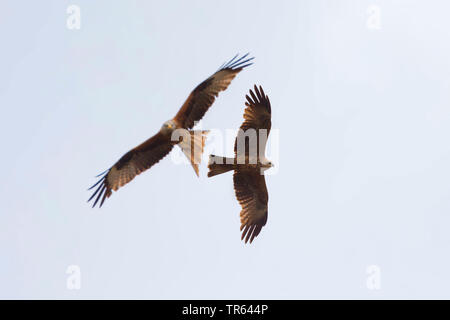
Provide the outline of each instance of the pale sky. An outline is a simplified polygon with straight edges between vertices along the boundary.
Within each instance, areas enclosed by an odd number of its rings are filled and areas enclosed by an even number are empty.
[[[449,298],[450,207],[450,39],[447,1],[394,0],[228,1],[93,1],[89,0],[22,2],[7,0],[0,3],[0,68],[1,142],[0,267],[0,298],[57,298],[61,299],[102,298],[175,299],[332,299]],[[156,133],[163,122],[173,117],[192,89],[236,54],[249,52],[255,57],[255,63],[237,76],[228,89],[222,93],[201,122],[204,129],[235,130],[241,125],[246,92],[255,84],[261,84],[272,102],[272,128],[278,132],[279,152],[273,160],[279,171],[265,178],[269,191],[268,222],[251,246],[240,241],[239,222],[240,207],[235,198],[231,173],[208,179],[204,162],[198,179],[188,164],[175,165],[169,156],[111,196],[101,209],[93,209],[86,202],[96,175],[115,163],[125,152]],[[81,29],[69,30],[66,25],[68,5],[80,6]],[[76,266],[80,272],[80,289],[67,288],[68,266]],[[232,140],[223,143],[224,153],[232,155]]]

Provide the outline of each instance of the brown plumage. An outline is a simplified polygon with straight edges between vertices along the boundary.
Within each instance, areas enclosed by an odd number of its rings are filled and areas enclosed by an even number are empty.
[[[268,194],[264,175],[264,171],[273,166],[265,157],[265,151],[267,140],[271,126],[271,107],[269,98],[264,92],[262,88],[255,85],[254,92],[250,89],[250,95],[246,96],[246,108],[244,114],[244,121],[239,130],[235,142],[235,158],[228,158],[212,155],[210,157],[208,177],[210,177],[227,172],[227,171],[234,170],[233,178],[236,197],[242,208],[240,215],[241,225],[240,229],[242,233],[241,239],[251,243],[255,237],[259,234],[262,228],[267,223],[268,209]],[[245,133],[251,133],[253,130],[256,134],[256,141],[251,142],[251,138]]]
[[[195,124],[195,122],[200,120],[213,103],[220,92],[226,90],[229,85],[236,75],[244,68],[250,65],[253,58],[247,58],[248,53],[237,60],[237,55],[232,59],[226,63],[215,73],[195,88],[191,93],[174,118],[164,123],[160,131],[155,135],[143,143],[132,149],[123,156],[109,169],[100,175],[101,179],[88,190],[98,187],[88,201],[90,201],[96,196],[93,207],[100,201],[100,207],[102,206],[106,198],[110,197],[112,193],[132,180],[138,175],[151,167],[167,155],[175,145],[179,145],[190,161],[197,175],[198,175],[198,163],[204,146],[206,131],[197,131],[191,130]],[[182,138],[178,141],[171,141],[172,133],[178,129],[185,129],[187,133],[191,136],[191,140]],[[198,153],[194,155],[194,151],[190,150],[198,150]],[[192,149],[189,140],[193,145]]]

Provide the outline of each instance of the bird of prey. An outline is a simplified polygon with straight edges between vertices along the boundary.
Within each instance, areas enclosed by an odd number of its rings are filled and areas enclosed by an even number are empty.
[[[206,131],[191,130],[197,121],[201,120],[220,92],[226,90],[230,83],[241,70],[252,64],[253,58],[248,58],[248,53],[238,59],[238,54],[218,69],[215,73],[200,84],[192,91],[174,118],[165,122],[158,133],[122,156],[112,167],[99,175],[100,179],[89,190],[98,187],[87,202],[95,198],[93,208],[100,201],[100,208],[106,199],[110,197],[112,193],[129,182],[135,177],[155,164],[167,155],[175,145],[179,146],[190,161],[197,176],[205,139]],[[175,142],[172,135],[177,130],[188,133],[187,137],[181,136]]]
[[[246,95],[246,108],[244,114],[244,121],[239,130],[236,138],[234,147],[235,157],[231,158],[222,157],[214,155],[210,155],[208,167],[209,168],[208,177],[210,177],[227,172],[227,171],[234,170],[233,180],[236,197],[242,208],[240,214],[241,228],[242,234],[241,239],[251,243],[255,237],[259,234],[262,228],[267,223],[268,209],[268,193],[263,172],[273,166],[271,162],[265,157],[265,151],[267,140],[271,126],[271,105],[268,97],[264,92],[261,86],[259,88],[254,85],[254,91],[249,91],[250,96]]]

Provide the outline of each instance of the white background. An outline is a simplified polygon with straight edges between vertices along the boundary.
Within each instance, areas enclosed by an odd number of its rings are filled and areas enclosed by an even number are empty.
[[[1,110],[0,205],[0,298],[97,298],[204,299],[393,298],[449,298],[450,202],[450,44],[449,3],[445,1],[363,1],[86,1],[9,1],[0,3],[0,106]],[[93,209],[85,202],[91,194],[85,190],[97,180],[93,177],[113,164],[121,155],[155,133],[163,122],[173,117],[191,90],[235,54],[249,51],[255,56],[255,64],[239,74],[204,117],[202,128],[236,129],[242,121],[245,94],[254,83],[261,84],[272,101],[272,128],[279,130],[278,172],[266,178],[269,191],[269,222],[251,246],[240,241],[239,206],[234,195],[231,173],[208,180],[204,163],[198,179],[189,165],[175,165],[168,157],[115,193],[101,209]],[[68,30],[66,8],[73,3],[81,8],[81,30]],[[81,269],[81,290],[66,289],[67,267],[75,264]],[[367,288],[367,266],[380,266],[381,286],[378,291]],[[371,4],[380,7],[380,29],[367,28]],[[225,150],[231,156],[232,141]]]

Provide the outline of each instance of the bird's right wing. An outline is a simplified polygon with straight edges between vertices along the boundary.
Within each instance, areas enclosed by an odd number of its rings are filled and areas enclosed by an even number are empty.
[[[174,145],[170,139],[170,137],[164,135],[159,132],[148,140],[128,152],[117,161],[110,169],[99,175],[101,176],[100,180],[89,189],[90,190],[98,186],[97,188],[88,201],[90,201],[96,196],[97,196],[93,205],[93,208],[101,198],[100,206],[101,207],[106,198],[110,197],[112,193],[112,190],[116,191],[121,187],[129,182],[142,172],[148,169],[167,155],[172,149]]]
[[[196,121],[202,119],[205,113],[214,102],[220,92],[226,90],[231,82],[240,71],[253,63],[249,62],[254,58],[247,58],[248,54],[247,54],[236,60],[237,55],[227,63],[222,66],[218,71],[198,85],[190,94],[174,118],[183,128],[190,129],[194,126]]]
[[[242,156],[245,154],[256,155],[260,156],[264,155],[268,136],[271,128],[271,106],[269,98],[264,92],[261,86],[258,88],[255,84],[254,91],[250,90],[249,91],[250,96],[246,95],[247,102],[245,102],[246,108],[243,115],[244,121],[240,127],[236,138],[234,147],[236,156]],[[250,130],[254,130],[256,137],[256,145],[252,145],[247,137],[251,137]],[[245,150],[237,150],[240,142],[243,148],[245,145]],[[262,130],[265,130],[265,136],[262,131]]]
[[[235,193],[238,201],[242,208],[240,215],[242,236],[240,240],[245,240],[246,244],[250,239],[250,244],[255,237],[259,234],[262,228],[267,223],[268,209],[267,205],[268,201],[268,194],[264,175],[261,175],[259,170],[251,167],[239,167],[235,169],[233,177]]]

